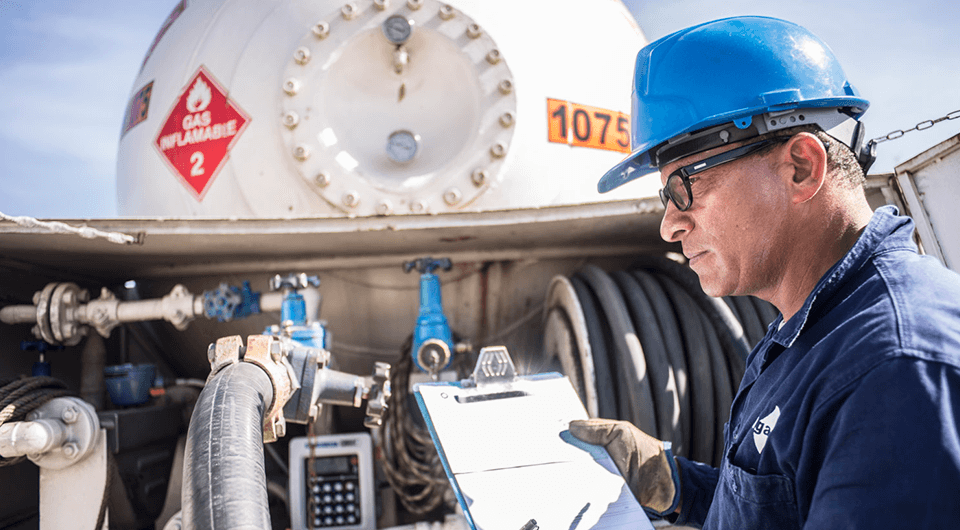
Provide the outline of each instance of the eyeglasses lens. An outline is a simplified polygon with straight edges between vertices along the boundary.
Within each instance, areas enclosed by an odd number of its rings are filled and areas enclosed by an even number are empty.
[[[665,188],[667,193],[680,211],[684,211],[690,207],[691,199],[687,186],[685,186],[681,175],[674,174],[669,177]]]

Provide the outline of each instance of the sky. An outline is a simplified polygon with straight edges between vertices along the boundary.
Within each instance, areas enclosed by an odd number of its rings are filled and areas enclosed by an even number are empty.
[[[108,218],[117,216],[115,187],[116,157],[123,112],[144,55],[161,24],[178,0],[72,0],[0,0],[0,212],[42,218]],[[870,138],[940,117],[960,108],[960,37],[960,1],[831,0],[624,0],[650,41],[694,24],[734,15],[766,15],[787,19],[807,27],[829,44],[852,82],[872,104],[864,118]],[[870,173],[892,172],[895,166],[960,132],[959,118],[878,146],[879,159]]]

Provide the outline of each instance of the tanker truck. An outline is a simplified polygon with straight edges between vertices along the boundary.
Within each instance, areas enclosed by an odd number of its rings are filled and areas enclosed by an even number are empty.
[[[595,181],[630,150],[630,83],[635,54],[647,40],[620,0],[530,2],[405,0],[181,0],[162,24],[132,84],[119,139],[116,189],[121,218],[51,221],[12,217],[0,222],[0,527],[49,529],[304,528],[468,528],[411,392],[418,382],[467,379],[485,348],[506,348],[519,374],[558,372],[568,377],[589,416],[629,420],[696,460],[715,463],[722,448],[722,429],[749,350],[778,314],[770,304],[748,297],[714,299],[704,294],[678,248],[660,240],[658,229],[663,210],[653,178],[600,196]],[[917,216],[923,248],[953,266],[960,260],[947,199],[923,191],[948,185],[959,140],[955,137],[886,174],[867,178],[871,205],[892,203]]]

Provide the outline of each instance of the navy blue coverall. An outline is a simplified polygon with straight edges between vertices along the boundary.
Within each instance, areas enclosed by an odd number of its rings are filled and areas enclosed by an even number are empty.
[[[944,268],[935,258],[919,255],[913,240],[913,222],[890,206],[878,209],[852,249],[822,277],[799,311],[784,324],[779,316],[751,354],[725,430],[723,463],[718,469],[678,457],[681,476],[681,511],[677,523],[712,529],[795,529],[960,528],[960,286],[960,276]]]

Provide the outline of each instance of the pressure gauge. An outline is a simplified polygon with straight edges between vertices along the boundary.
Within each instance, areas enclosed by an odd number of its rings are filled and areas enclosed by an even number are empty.
[[[417,154],[419,149],[420,137],[407,130],[399,130],[390,134],[387,141],[386,150],[389,157],[396,162],[401,163],[405,163],[411,161]]]
[[[393,15],[386,19],[382,25],[382,31],[387,40],[393,44],[398,45],[402,44],[408,40],[412,31],[412,26],[410,21],[402,15]]]

